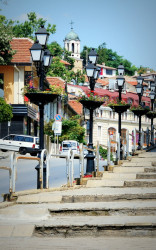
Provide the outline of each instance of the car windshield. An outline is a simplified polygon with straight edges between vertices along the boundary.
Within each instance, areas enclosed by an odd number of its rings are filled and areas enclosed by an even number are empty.
[[[65,147],[70,148],[71,146],[71,144],[69,143],[63,143],[63,147]]]

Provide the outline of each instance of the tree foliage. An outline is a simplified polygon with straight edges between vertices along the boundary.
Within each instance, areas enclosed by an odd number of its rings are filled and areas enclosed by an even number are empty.
[[[35,12],[31,12],[27,14],[28,18],[28,20],[23,23],[21,23],[18,21],[15,22],[13,26],[13,33],[15,37],[28,37],[32,39],[35,37],[35,33],[43,24],[45,27],[47,19],[46,21],[42,18],[37,18],[37,16]],[[56,29],[56,25],[52,25],[49,23],[48,23],[46,28],[48,32],[52,34],[55,33]]]
[[[10,121],[13,116],[12,112],[12,108],[8,103],[7,105],[3,98],[0,98],[0,122]]]
[[[107,66],[116,68],[121,64],[123,64],[125,68],[125,74],[128,75],[134,75],[134,74],[137,69],[131,62],[126,59],[125,59],[121,56],[118,55],[117,52],[116,52],[111,49],[107,49],[106,47],[106,43],[102,43],[104,44],[99,45],[96,49],[98,55],[98,59],[97,63],[100,64],[106,63],[104,64]],[[84,63],[84,65],[87,61],[88,53],[90,52],[91,48],[84,46],[82,53],[81,54],[82,59],[83,57]]]
[[[84,139],[85,135],[85,130],[84,128],[80,126],[79,117],[80,116],[74,116],[69,119],[63,119],[62,122],[62,133],[60,137],[59,135],[59,142],[62,142],[64,140],[75,140],[81,143],[85,143]],[[52,125],[54,121],[55,120],[52,120],[44,126],[44,133],[50,136],[51,136],[51,141],[54,142],[54,131],[52,131]]]
[[[12,26],[13,22],[9,20],[7,20],[5,16],[1,15],[0,16],[0,65],[6,65],[11,62],[12,57],[15,52],[16,51],[13,51],[11,47],[10,42],[11,41],[13,36],[12,31]]]

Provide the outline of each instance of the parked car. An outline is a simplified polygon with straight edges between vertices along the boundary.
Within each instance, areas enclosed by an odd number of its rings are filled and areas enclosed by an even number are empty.
[[[39,146],[39,138],[37,137],[26,135],[11,134],[1,139],[0,140],[0,148],[3,152],[8,151],[14,151],[18,152],[23,155],[27,154],[25,153],[29,153],[33,156],[36,156],[38,152]]]
[[[80,152],[79,147],[79,143],[77,141],[71,140],[65,140],[67,141],[63,141],[61,144],[59,154],[63,155],[62,156],[66,155],[65,156],[67,155],[69,150],[72,149],[74,153],[75,154],[79,154]]]

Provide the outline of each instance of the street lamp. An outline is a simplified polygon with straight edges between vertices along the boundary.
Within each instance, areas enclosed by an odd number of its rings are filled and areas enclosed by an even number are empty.
[[[40,77],[39,82],[39,88],[42,92],[44,89],[45,74],[47,70],[47,69],[50,65],[51,64],[52,56],[50,52],[46,47],[47,42],[49,35],[49,34],[45,28],[43,27],[45,26],[41,26],[41,28],[35,33],[37,41],[36,39],[36,41],[30,49],[32,60],[35,65],[37,72],[38,77]],[[44,107],[44,103],[41,101],[39,104],[40,122],[40,150],[44,149]]]
[[[150,97],[151,101],[151,111],[154,111],[154,107],[155,93],[155,86],[153,86],[153,89],[151,89]],[[152,147],[154,144],[154,132],[153,121],[153,117],[151,117],[151,142],[150,143]]]
[[[117,80],[117,84],[119,92],[119,103],[122,100],[121,95],[122,90],[124,85],[125,79],[123,76],[124,72],[124,67],[123,65],[119,65],[118,68],[118,75],[116,79]],[[122,160],[122,147],[121,132],[121,118],[122,110],[120,111],[118,111],[118,130],[120,141],[120,160]]]
[[[137,82],[136,91],[139,97],[139,105],[141,105],[141,99],[143,95],[144,88],[143,87],[143,77],[139,76],[137,78]],[[141,148],[141,114],[139,114],[139,133],[138,148],[136,149],[140,150]]]
[[[95,50],[93,48],[88,55],[88,59],[89,63],[88,64],[85,68],[86,68],[86,71],[90,85],[90,89],[92,93],[93,92],[95,87],[95,82],[97,78],[98,80],[100,69],[100,68],[96,66],[97,58],[98,56]],[[87,160],[86,171],[86,175],[88,175],[92,174],[93,171],[95,171],[94,161],[95,155],[94,157],[93,151],[92,151],[88,150],[88,154],[86,156]],[[93,150],[93,112],[95,108],[93,107],[89,107],[90,114],[89,127],[89,141],[88,148],[92,149]]]
[[[46,46],[49,36],[49,34],[45,28],[44,29],[44,25],[41,25],[41,26],[35,34],[36,36],[36,40],[40,41],[39,42],[43,47]]]

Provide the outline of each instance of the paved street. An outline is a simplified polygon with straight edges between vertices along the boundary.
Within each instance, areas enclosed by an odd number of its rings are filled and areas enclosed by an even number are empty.
[[[19,161],[17,165],[17,172],[16,191],[19,191],[32,189],[36,189],[37,185],[37,172],[35,169],[38,163],[36,161],[32,161],[20,160]],[[50,162],[50,177],[49,181],[50,181],[49,185],[51,188],[58,187],[67,183],[66,170],[66,162],[65,158],[52,158]],[[0,194],[4,193],[8,193],[9,189],[9,172],[6,170],[1,170],[0,168]],[[4,153],[0,151],[0,166],[5,166],[10,167],[10,152],[6,152]],[[74,163],[74,178],[75,178],[79,177],[79,160],[75,158]],[[100,160],[100,171],[103,171],[103,167],[104,162]],[[3,199],[0,195],[0,203],[1,201],[2,203]],[[26,156],[30,156],[28,153]],[[16,155],[19,156],[19,154]]]

